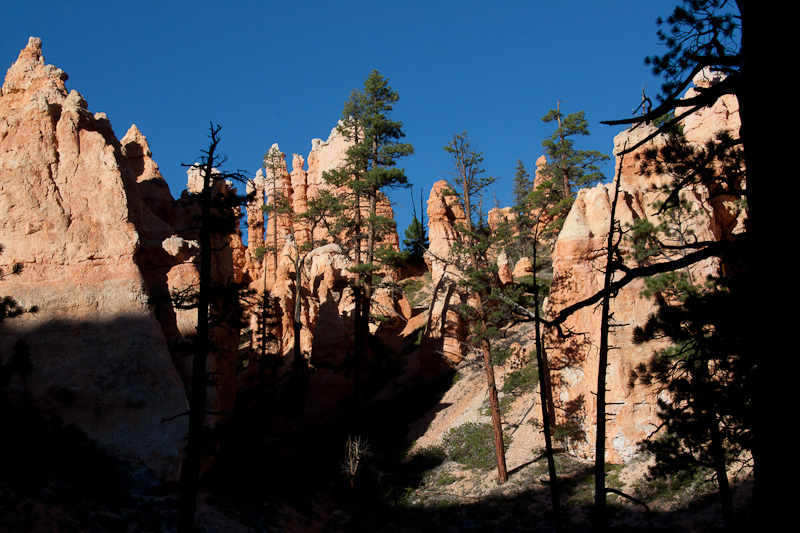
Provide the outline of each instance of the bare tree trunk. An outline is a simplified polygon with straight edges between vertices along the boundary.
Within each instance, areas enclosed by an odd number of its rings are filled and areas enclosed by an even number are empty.
[[[538,235],[538,220],[537,229],[534,236],[533,258],[534,315],[535,341],[540,387],[543,431],[545,439],[545,446],[548,464],[551,498],[551,504],[553,509],[555,529],[559,532],[563,530],[561,519],[558,480],[555,466],[551,430],[554,419],[554,412],[552,395],[550,384],[549,368],[541,336],[540,312],[539,307],[539,294],[537,268],[538,256],[536,246]]]
[[[301,298],[303,278],[303,269],[306,256],[300,257],[300,249],[294,234],[294,229],[292,229],[292,235],[295,245],[295,251],[296,255],[294,259],[295,277],[294,297],[293,346],[294,353],[293,366],[295,372],[304,371],[307,367],[305,356],[302,352],[300,338],[302,327],[302,302]]]
[[[366,358],[366,339],[362,334],[362,319],[364,303],[363,282],[361,271],[356,270],[353,289],[355,302],[354,315],[354,340],[353,344],[354,362],[354,433],[360,435],[364,381],[362,370],[363,362]],[[362,263],[361,238],[362,224],[360,194],[356,193],[354,224],[356,236],[354,254],[356,267],[360,267]]]
[[[300,339],[302,327],[301,314],[300,287],[296,287],[293,332],[294,337],[293,342],[294,357],[293,364],[295,371],[303,371],[307,368],[305,357],[301,349],[301,339]]]
[[[596,396],[597,400],[596,423],[597,431],[596,435],[595,464],[595,520],[596,530],[601,531],[605,530],[606,518],[605,458],[606,430],[606,378],[608,363],[608,344],[611,294],[609,290],[613,277],[613,265],[617,247],[614,241],[617,226],[615,218],[615,213],[619,195],[620,183],[619,175],[624,155],[620,159],[615,185],[613,201],[611,206],[609,228],[607,236],[606,250],[607,258],[604,276],[604,294],[601,306],[601,323],[600,342],[598,358],[598,382]]]
[[[263,280],[262,291],[261,314],[261,318],[259,326],[260,334],[260,357],[259,361],[260,373],[260,384],[263,390],[265,379],[267,359],[266,353],[267,349],[267,311],[269,302],[268,299],[266,275],[266,269],[267,259],[265,254],[263,261],[263,269],[262,276]]]
[[[210,212],[211,188],[214,154],[218,140],[212,127],[212,139],[207,155],[206,164],[202,167],[204,183],[200,198],[201,206],[201,221],[199,233],[200,247],[200,279],[197,306],[197,322],[195,342],[195,351],[192,366],[192,386],[190,398],[189,427],[185,457],[182,465],[180,482],[181,486],[178,529],[182,533],[188,533],[194,531],[201,462],[202,437],[206,403],[206,384],[207,380],[206,363],[210,349],[209,334],[210,281],[211,271],[211,230],[209,226]]]
[[[596,529],[600,531],[605,529],[606,511],[605,470],[606,410],[606,377],[608,362],[608,345],[610,296],[606,294],[603,298],[601,309],[601,333],[598,360],[598,372],[596,426],[595,473],[595,517]],[[610,284],[610,264],[607,265],[606,280],[603,287],[607,289]],[[613,236],[613,233],[609,233],[609,242]]]

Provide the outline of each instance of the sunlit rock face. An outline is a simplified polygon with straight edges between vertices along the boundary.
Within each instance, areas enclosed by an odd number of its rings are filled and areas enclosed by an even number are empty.
[[[617,327],[611,328],[606,400],[608,404],[606,459],[611,462],[627,461],[635,454],[638,444],[657,427],[656,406],[661,391],[655,387],[630,386],[629,372],[641,362],[646,362],[663,343],[653,342],[638,346],[632,342],[633,328],[643,325],[656,308],[654,301],[641,297],[644,281],[637,280],[619,291],[611,301],[611,312]],[[576,432],[570,443],[571,451],[582,458],[593,459],[596,424],[597,359],[600,335],[600,314],[598,306],[589,306],[573,314],[563,325],[563,330],[573,333],[564,340],[550,330],[547,342],[551,367],[557,423],[570,425]],[[606,260],[605,241],[608,233],[614,184],[605,184],[580,191],[555,244],[553,255],[553,283],[546,309],[551,315],[602,290]],[[616,160],[620,192],[616,215],[623,228],[639,219],[647,219],[657,224],[655,203],[665,198],[664,194],[653,189],[669,182],[669,175],[644,175],[634,152]],[[695,208],[697,213],[687,225],[699,241],[727,239],[743,230],[743,216],[732,199],[718,198],[708,203],[706,188],[699,187],[686,193],[686,200]],[[692,142],[703,143],[720,130],[737,133],[740,125],[736,100],[723,99],[684,123],[685,136]],[[626,146],[632,146],[653,132],[653,128],[644,126],[618,134],[614,141],[614,151],[617,155]],[[712,258],[689,267],[690,278],[700,284],[709,276],[720,274],[719,259]],[[637,151],[664,143],[663,138],[657,137]]]
[[[0,346],[6,354],[18,337],[29,343],[34,370],[28,382],[28,394],[46,415],[56,414],[76,424],[108,451],[166,480],[177,479],[187,430],[187,393],[191,386],[192,349],[188,338],[196,331],[196,311],[174,308],[170,295],[196,286],[198,279],[197,201],[188,191],[175,201],[154,160],[146,138],[135,125],[118,141],[105,114],[92,114],[80,93],[65,90],[66,73],[44,62],[40,39],[32,38],[8,72],[0,96],[0,212],[2,219],[0,264],[6,274],[16,262],[23,265],[22,274],[0,277],[0,295],[13,297],[25,307],[38,306],[41,311],[3,322],[0,332]],[[235,367],[238,333],[222,327],[211,332],[216,351],[208,360],[208,368],[218,379],[209,390],[208,409],[233,412],[235,397]],[[234,257],[243,264],[244,246],[237,235],[217,237],[212,263],[212,281],[226,283],[235,278]],[[198,169],[188,169],[188,189],[203,183]],[[235,194],[224,180],[214,180],[214,194]]]
[[[259,292],[267,290],[275,300],[269,338],[278,339],[270,345],[270,350],[279,352],[286,362],[282,368],[289,368],[289,361],[294,360],[295,294],[298,282],[300,286],[300,349],[310,364],[319,370],[323,367],[337,368],[344,363],[345,356],[352,345],[353,317],[355,302],[351,289],[347,285],[355,278],[349,269],[353,265],[351,257],[343,247],[334,243],[323,222],[314,226],[285,214],[265,215],[263,205],[269,214],[275,198],[284,198],[295,215],[307,212],[309,202],[331,188],[324,178],[324,173],[342,167],[351,144],[335,126],[326,140],[314,139],[307,158],[293,153],[291,170],[287,167],[286,156],[277,144],[271,146],[265,168],[259,169],[247,190],[253,197],[247,208],[248,236],[245,267],[246,279],[251,280],[251,288]],[[397,297],[385,290],[375,290],[372,314],[385,315],[391,320],[397,315],[408,314],[410,307],[404,297]],[[393,210],[387,197],[381,197],[377,204],[377,215],[393,218]],[[389,233],[380,243],[399,251],[399,238],[396,231]],[[380,274],[385,281],[396,281],[397,273],[392,269],[383,269]],[[320,245],[312,251],[297,252],[313,239]],[[251,331],[258,332],[258,316],[252,315]],[[256,261],[256,249],[267,250],[260,261]],[[253,346],[258,347],[259,338],[254,334]],[[297,268],[303,257],[302,272],[298,273]],[[368,212],[365,205],[361,212],[365,217]]]
[[[434,284],[434,291],[427,324],[421,345],[424,363],[429,360],[434,363],[446,362],[452,366],[459,365],[466,355],[464,345],[468,332],[467,325],[457,308],[464,303],[464,296],[458,287],[459,272],[455,265],[452,253],[453,247],[457,241],[457,228],[465,226],[466,218],[458,200],[447,181],[441,179],[432,186],[427,205],[429,247],[424,256]]]
[[[66,73],[44,63],[40,40],[33,37],[6,75],[0,99],[0,239],[4,249],[0,259],[4,274],[17,262],[24,266],[21,275],[0,278],[0,294],[13,297],[23,306],[39,306],[39,312],[3,322],[0,333],[3,355],[9,354],[12,342],[21,337],[28,342],[34,369],[27,383],[28,394],[46,415],[55,414],[77,425],[115,455],[146,468],[162,479],[176,479],[186,430],[185,418],[162,422],[187,410],[186,393],[167,346],[167,339],[150,302],[149,289],[136,259],[141,250],[167,231],[162,219],[145,209],[137,177],[151,185],[158,181],[157,168],[150,164],[146,142],[139,143],[133,131],[126,149],[116,138],[104,113],[92,114],[80,93],[65,90]],[[145,192],[158,212],[169,208],[164,185],[156,183]],[[134,170],[128,158],[140,160]]]

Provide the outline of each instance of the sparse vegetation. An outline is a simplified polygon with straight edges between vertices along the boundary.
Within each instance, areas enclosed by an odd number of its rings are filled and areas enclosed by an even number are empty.
[[[498,399],[499,408],[501,416],[505,416],[508,412],[512,404],[516,397],[512,395],[505,395]],[[480,414],[483,416],[491,416],[491,409],[488,397],[483,403],[480,410]]]
[[[412,307],[419,307],[428,303],[431,296],[432,277],[430,272],[425,272],[424,276],[409,278],[400,282],[404,294],[408,300]]]
[[[445,486],[450,485],[463,478],[459,476],[454,475],[448,472],[444,472],[437,476],[434,482],[435,486]]]
[[[553,429],[553,439],[567,446],[570,440],[584,440],[585,433],[578,422],[574,420],[569,420],[563,423],[555,425]]]
[[[266,254],[267,250],[266,246],[261,245],[261,246],[256,247],[253,253],[253,260],[258,263],[260,263],[263,259]]]
[[[469,468],[483,470],[489,470],[496,467],[496,458],[493,435],[493,428],[491,424],[470,422],[451,429],[444,440],[445,448],[450,459]],[[510,437],[504,435],[504,442],[507,447],[510,442]]]
[[[505,378],[501,391],[507,394],[519,395],[532,392],[538,382],[538,367],[531,361],[519,369],[508,374]]]
[[[662,475],[654,476],[648,475],[639,479],[633,483],[633,492],[636,497],[646,501],[654,501],[675,502],[684,504],[699,496],[706,494],[714,490],[713,473],[710,469],[698,468],[684,471],[674,475]]]

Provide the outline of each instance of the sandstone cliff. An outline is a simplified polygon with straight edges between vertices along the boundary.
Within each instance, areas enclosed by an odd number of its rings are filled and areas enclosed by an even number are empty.
[[[46,414],[56,414],[77,425],[113,453],[132,462],[145,465],[161,477],[174,478],[178,471],[182,442],[186,432],[186,421],[179,419],[162,425],[161,420],[186,411],[187,401],[181,380],[172,362],[165,335],[149,303],[147,285],[135,257],[144,244],[138,226],[151,215],[142,211],[142,201],[135,175],[154,172],[152,168],[134,174],[104,114],[91,115],[80,93],[65,90],[66,73],[43,62],[40,39],[32,38],[6,76],[0,100],[0,238],[5,250],[0,259],[5,266],[18,261],[25,267],[20,275],[0,279],[0,294],[12,296],[26,306],[37,305],[41,311],[4,323],[0,339],[4,353],[15,339],[24,337],[30,346],[34,369],[29,381],[29,395]]]
[[[348,282],[354,276],[348,271],[352,261],[346,250],[333,242],[322,223],[313,228],[289,215],[264,215],[262,205],[271,206],[276,196],[284,197],[294,213],[305,213],[309,200],[317,197],[320,191],[331,189],[322,176],[325,172],[343,165],[349,142],[335,127],[326,141],[314,138],[310,153],[306,159],[297,154],[293,155],[291,172],[287,167],[284,154],[276,144],[270,148],[266,172],[260,169],[247,190],[255,195],[247,207],[248,233],[247,261],[245,271],[252,288],[260,292],[266,289],[275,300],[274,312],[278,318],[271,334],[279,340],[273,346],[287,362],[293,358],[295,285],[300,282],[301,312],[301,350],[313,366],[318,368],[342,364],[351,342],[354,301]],[[408,310],[409,306],[386,289],[375,290],[372,313],[386,316],[390,321]],[[298,256],[298,249],[312,240],[329,243],[308,252],[301,275],[297,274],[294,262]],[[389,200],[384,197],[378,204],[378,214],[394,217]],[[382,241],[398,251],[399,240],[395,230]],[[385,281],[395,281],[398,273],[386,268],[380,273]],[[260,247],[267,250],[260,262],[255,261],[255,251]],[[257,330],[255,315],[250,326],[253,331]],[[308,170],[302,168],[308,160]]]
[[[191,360],[187,337],[193,333],[195,312],[175,310],[168,295],[191,286],[197,280],[197,246],[192,228],[197,207],[186,192],[177,203],[171,196],[143,134],[133,125],[120,142],[104,113],[91,114],[82,95],[65,87],[66,73],[44,62],[40,40],[32,37],[6,76],[0,95],[0,239],[3,249],[0,266],[22,263],[22,274],[0,278],[0,295],[12,297],[25,306],[37,305],[41,311],[3,322],[0,332],[0,348],[6,355],[17,338],[27,339],[34,368],[28,382],[28,394],[45,415],[56,414],[79,427],[111,453],[166,480],[177,478],[187,430],[186,412]],[[212,357],[208,368],[221,374],[208,402],[214,410],[232,410],[235,393],[235,368],[220,357]],[[225,251],[215,257],[214,276],[219,282],[233,279],[232,250],[220,242]],[[218,329],[214,334],[220,352],[235,362],[238,335]],[[217,184],[222,194],[227,185]]]
[[[654,342],[636,347],[632,341],[633,328],[644,324],[656,307],[653,301],[639,296],[644,287],[644,280],[638,280],[619,291],[611,301],[611,312],[618,327],[612,328],[609,343],[613,348],[609,353],[608,386],[607,461],[620,462],[630,459],[636,451],[636,445],[653,431],[657,423],[656,408],[660,390],[640,385],[629,387],[629,371],[641,362],[647,362],[655,350],[663,346]],[[573,314],[563,326],[575,334],[564,340],[551,331],[548,338],[557,421],[577,431],[570,440],[571,450],[582,458],[593,459],[596,415],[597,362],[601,314],[592,306]],[[580,191],[555,244],[553,255],[553,283],[547,306],[549,312],[554,313],[597,292],[602,288],[605,263],[604,241],[608,231],[613,183]],[[665,194],[654,189],[667,183],[670,176],[642,174],[634,153],[624,157],[617,180],[621,182],[616,217],[624,227],[641,218],[657,223],[654,203],[665,198]],[[699,187],[686,193],[686,199],[697,211],[689,225],[699,241],[724,239],[741,231],[743,222],[736,206],[730,199],[718,198],[709,203],[705,188]],[[719,130],[738,132],[739,120],[735,98],[719,100],[713,108],[703,110],[684,123],[685,136],[692,142],[703,143]],[[641,127],[618,134],[614,141],[614,154],[619,153],[625,145],[631,146],[652,132],[652,127]],[[691,279],[701,284],[708,275],[719,275],[719,260],[713,257],[689,268]],[[662,138],[656,137],[637,152],[663,142]]]

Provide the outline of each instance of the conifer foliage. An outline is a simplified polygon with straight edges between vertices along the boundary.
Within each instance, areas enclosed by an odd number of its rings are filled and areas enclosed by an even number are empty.
[[[662,422],[660,429],[645,444],[645,448],[654,454],[657,463],[650,470],[650,476],[689,476],[700,467],[712,471],[718,486],[724,522],[729,530],[735,528],[734,507],[728,476],[729,467],[746,465],[752,451],[756,381],[758,369],[752,353],[745,347],[743,335],[748,329],[747,317],[740,312],[737,292],[727,285],[744,281],[717,279],[710,282],[706,287],[675,286],[674,296],[665,298],[666,292],[656,292],[659,309],[644,326],[636,329],[633,337],[637,343],[659,338],[668,338],[673,344],[657,352],[647,365],[643,363],[631,372],[631,379],[663,387],[670,400],[660,400],[658,415]]]
[[[429,241],[425,227],[425,221],[423,201],[423,191],[421,188],[420,193],[420,218],[418,218],[415,205],[413,202],[413,193],[412,196],[413,220],[405,231],[405,237],[403,244],[406,250],[412,258],[418,260],[422,258],[429,245]]]
[[[557,127],[553,134],[542,142],[547,163],[540,173],[542,177],[539,194],[545,193],[549,209],[549,214],[556,221],[552,230],[557,232],[562,225],[579,189],[592,186],[602,181],[604,177],[600,169],[599,164],[608,160],[609,156],[595,150],[577,150],[574,145],[576,136],[586,136],[590,134],[584,111],[564,115],[560,107],[562,102],[558,100],[556,109],[550,110],[541,120],[546,123],[555,123]]]
[[[389,189],[407,186],[408,181],[403,169],[396,167],[398,159],[411,155],[413,151],[411,144],[400,142],[405,136],[402,122],[394,120],[390,116],[400,96],[389,86],[388,80],[374,69],[365,80],[363,91],[354,89],[345,103],[338,131],[351,143],[341,168],[322,174],[333,191],[322,195],[322,201],[332,216],[326,219],[331,237],[347,250],[354,262],[350,270],[356,275],[353,285],[355,300],[355,334],[354,343],[356,426],[359,418],[358,412],[363,402],[363,385],[366,369],[366,353],[369,330],[369,316],[375,275],[382,264],[391,264],[399,259],[399,255],[381,242],[384,236],[396,229],[394,220],[378,211],[379,203],[386,200],[386,193]]]
[[[508,228],[488,228],[482,209],[482,195],[495,178],[483,176],[483,154],[474,150],[467,132],[455,135],[443,149],[453,157],[452,193],[457,197],[465,215],[465,223],[456,229],[458,238],[451,251],[451,260],[460,272],[459,285],[467,292],[467,303],[461,307],[462,316],[471,324],[470,341],[482,355],[486,375],[493,429],[498,473],[498,484],[504,484],[508,478],[501,418],[492,357],[492,341],[498,334],[497,327],[501,298],[497,263],[491,259],[508,234]]]

